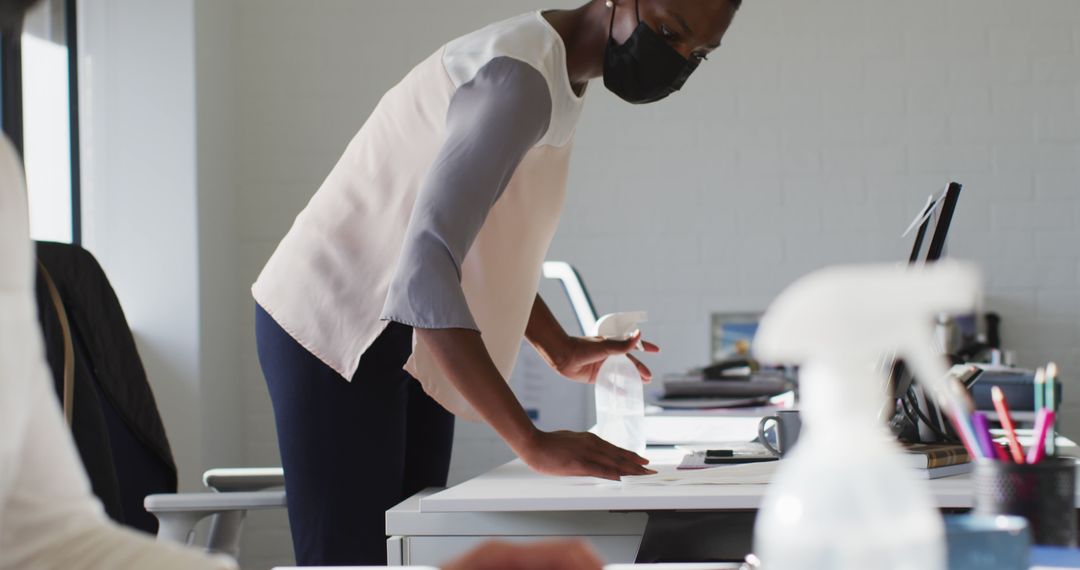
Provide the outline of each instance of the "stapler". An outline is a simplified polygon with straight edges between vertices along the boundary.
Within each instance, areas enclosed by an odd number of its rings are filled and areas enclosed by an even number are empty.
[[[733,358],[721,361],[704,368],[702,371],[702,377],[706,380],[750,380],[754,372],[760,371],[760,365],[756,360],[749,358]]]

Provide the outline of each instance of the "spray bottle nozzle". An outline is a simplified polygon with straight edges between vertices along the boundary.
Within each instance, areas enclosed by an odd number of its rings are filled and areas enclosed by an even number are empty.
[[[600,318],[597,322],[596,329],[593,333],[593,335],[609,339],[618,339],[623,340],[628,338],[638,329],[640,324],[648,321],[647,313],[643,311],[636,311],[634,312],[624,312],[608,314]]]
[[[950,385],[944,360],[934,352],[934,322],[941,312],[957,314],[974,307],[980,295],[980,272],[974,264],[954,261],[943,261],[928,266],[914,267],[886,265],[849,266],[824,269],[800,279],[777,298],[763,318],[755,339],[755,353],[765,361],[819,365],[840,371],[855,370],[863,363],[870,362],[891,351],[908,363],[918,378],[942,405],[963,407],[960,397]]]

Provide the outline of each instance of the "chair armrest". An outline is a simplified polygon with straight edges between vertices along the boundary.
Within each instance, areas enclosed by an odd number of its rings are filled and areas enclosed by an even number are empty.
[[[255,492],[162,494],[150,495],[144,499],[144,507],[159,520],[158,540],[190,545],[194,535],[195,526],[206,517],[213,517],[207,545],[207,551],[226,553],[235,558],[239,552],[240,532],[247,511],[286,508],[285,492],[281,490]]]
[[[229,492],[260,491],[284,486],[283,468],[277,467],[275,468],[219,468],[207,470],[204,474],[203,480],[205,487],[222,492]]]
[[[164,513],[206,513],[206,515],[222,512],[272,509],[286,507],[285,491],[260,491],[258,492],[157,494],[147,496],[144,501],[144,506],[148,512],[155,514]]]

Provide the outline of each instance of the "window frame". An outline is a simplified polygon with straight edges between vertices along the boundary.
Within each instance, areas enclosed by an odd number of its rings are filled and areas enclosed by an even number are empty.
[[[77,0],[59,0],[64,2],[64,21],[68,58],[68,84],[70,156],[72,243],[77,245],[82,243],[81,157],[79,108]],[[24,130],[21,32],[7,33],[0,32],[0,127],[21,156],[24,151]]]
[[[0,126],[21,156],[23,150],[22,77],[21,33],[7,33],[0,31]]]

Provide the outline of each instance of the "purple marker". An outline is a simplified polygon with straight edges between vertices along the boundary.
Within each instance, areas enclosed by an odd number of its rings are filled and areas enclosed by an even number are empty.
[[[978,444],[983,457],[991,460],[996,459],[996,454],[992,437],[990,432],[988,419],[985,414],[979,412],[975,412],[972,417],[973,426]]]

